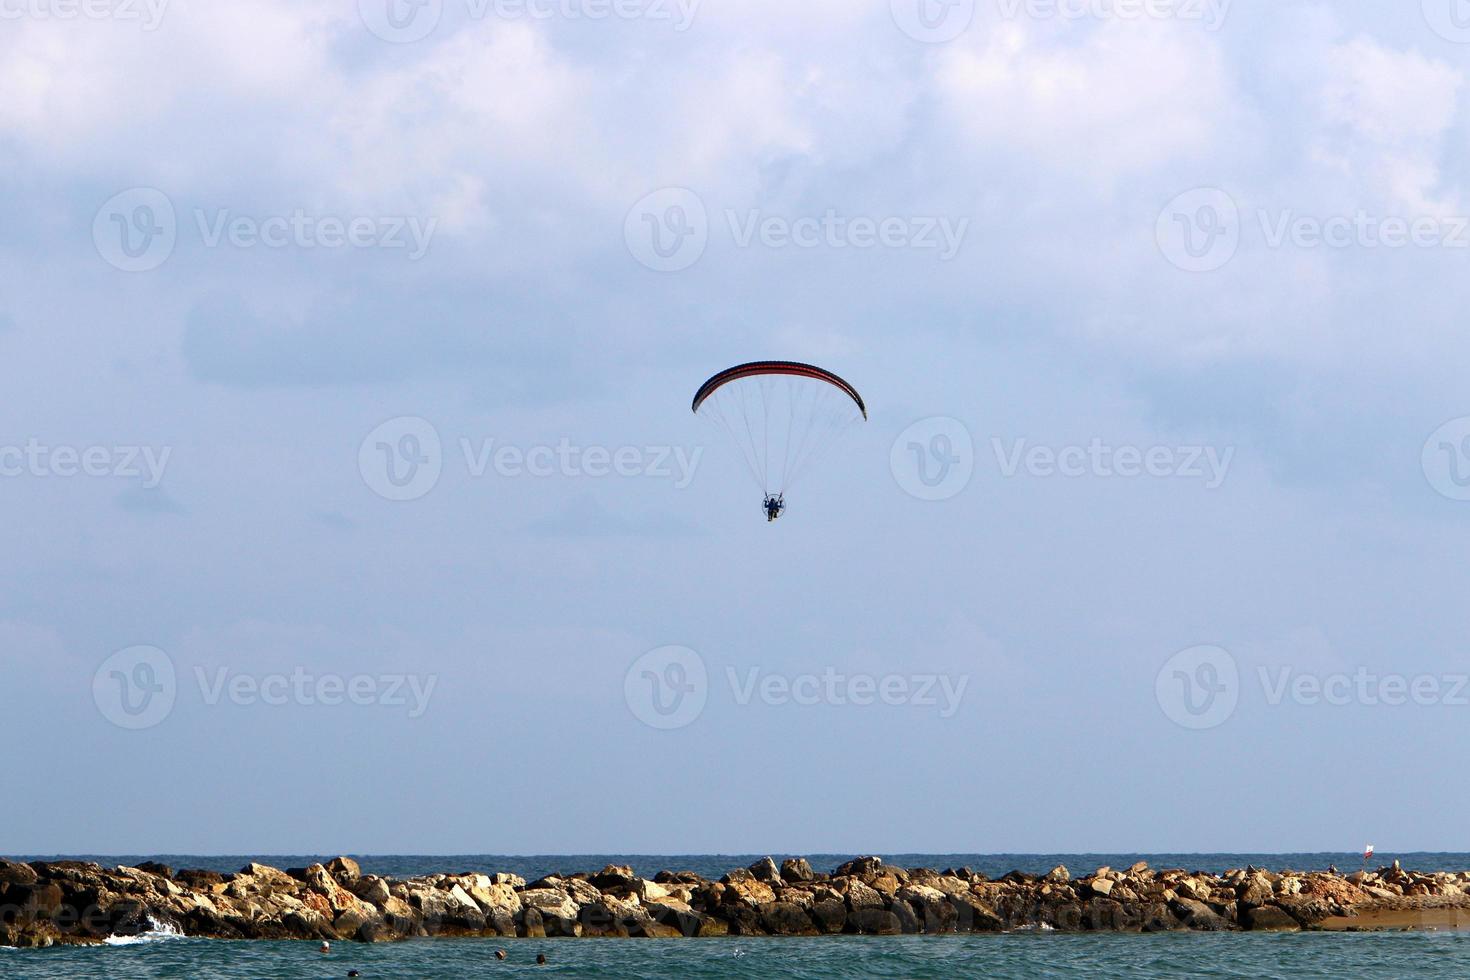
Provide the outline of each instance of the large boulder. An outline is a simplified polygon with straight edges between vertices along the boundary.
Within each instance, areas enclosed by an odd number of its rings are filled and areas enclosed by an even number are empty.
[[[775,884],[782,882],[780,871],[772,858],[767,856],[749,866],[750,873],[759,881]]]
[[[652,901],[672,897],[687,901],[691,894],[691,890],[685,886],[673,885],[667,885],[639,878],[635,888],[630,890],[631,894],[636,894],[641,900]]]
[[[502,910],[513,919],[522,912],[523,904],[520,894],[508,884],[497,884],[486,875],[472,875],[463,877],[460,883],[464,890],[488,915]]]
[[[756,878],[753,872],[743,869],[737,869],[724,876],[720,881],[725,887],[723,895],[723,903],[743,902],[752,906],[757,906],[775,901],[775,892],[769,884]]]
[[[900,889],[898,893],[899,898],[915,911],[924,933],[939,933],[956,931],[956,926],[959,918],[955,907],[944,892],[930,886],[910,884]],[[904,917],[900,914],[901,922]]]
[[[865,856],[855,858],[837,867],[832,873],[834,877],[841,876],[863,876],[876,874],[883,870],[885,866],[881,858],[876,856]]]
[[[961,931],[998,932],[1005,930],[1006,926],[1004,922],[991,906],[978,895],[972,892],[964,895],[955,895],[950,899],[956,910],[957,915],[956,930]]]
[[[377,938],[381,917],[373,912],[357,908],[343,910],[333,922],[333,929],[340,938],[367,941],[372,941]]]
[[[62,887],[57,882],[38,880],[28,885],[12,885],[5,892],[5,904],[22,920],[31,922],[41,919],[55,919],[60,915],[66,902]],[[96,904],[89,901],[86,906]]]
[[[1142,908],[1143,923],[1141,929],[1144,933],[1171,931],[1182,929],[1184,925],[1171,912],[1168,905],[1161,901],[1146,903]]]
[[[0,919],[0,946],[10,946],[22,948],[50,948],[61,936],[60,930],[51,922],[41,922],[27,925],[9,924]]]
[[[340,856],[333,859],[326,865],[326,869],[336,881],[345,887],[350,888],[361,878],[362,874],[360,866],[354,859],[344,856]]]
[[[719,916],[726,922],[730,935],[751,936],[764,935],[765,931],[757,907],[737,902],[722,905],[718,911]]]
[[[899,919],[894,913],[882,908],[864,907],[849,913],[848,922],[859,933],[873,935],[897,935],[902,933],[902,927]]]
[[[1169,905],[1170,909],[1188,929],[1199,931],[1224,931],[1234,929],[1235,924],[1227,920],[1205,903],[1195,899],[1176,897]]]
[[[388,881],[376,875],[367,875],[360,878],[354,885],[352,889],[357,896],[365,901],[378,906],[382,906],[392,898],[390,887]]]
[[[32,885],[39,879],[37,873],[31,865],[23,863],[0,859],[0,893],[8,885]]]
[[[970,894],[970,884],[969,879],[964,879],[956,874],[942,874],[924,883],[952,898],[958,895],[963,896]]]
[[[298,890],[302,882],[283,871],[270,866],[252,862],[246,865],[232,879],[231,884],[242,879],[249,879],[251,884],[290,891]],[[181,876],[187,872],[180,872]]]
[[[343,912],[351,911],[360,915],[367,921],[376,917],[376,911],[372,905],[366,902],[341,885],[325,866],[316,863],[303,872],[302,879],[309,891],[322,896],[326,901],[329,909],[323,914],[334,919]],[[473,910],[476,906],[466,898],[467,903]]]
[[[911,904],[903,899],[894,898],[890,903],[889,910],[898,920],[903,934],[914,934],[922,931],[922,925]]]
[[[609,894],[582,907],[578,913],[583,936],[608,936],[623,937],[647,935],[652,919],[648,912],[638,904],[636,898],[623,900]]]
[[[206,869],[184,869],[176,872],[174,879],[178,884],[196,891],[207,891],[224,883],[224,876],[218,872]]]
[[[664,898],[645,902],[644,908],[654,922],[682,936],[691,937],[699,935],[706,916],[696,911],[687,903],[674,898]]]
[[[166,879],[172,879],[173,875],[173,869],[167,865],[150,860],[139,863],[136,867],[140,871]]]
[[[619,866],[608,864],[599,872],[591,876],[588,883],[602,891],[620,891],[641,893],[643,879],[636,875],[630,866]]]
[[[790,886],[774,889],[778,901],[785,902],[797,905],[804,911],[809,911],[812,904],[815,900],[815,893],[810,887],[804,886]]]
[[[486,916],[475,901],[461,888],[457,885],[447,889],[424,883],[414,883],[409,890],[409,904],[418,911],[423,929],[430,934],[448,933],[481,932],[486,928]]]
[[[1245,880],[1237,889],[1237,900],[1242,907],[1250,908],[1263,906],[1270,902],[1274,896],[1273,884],[1264,874],[1256,873]]]
[[[578,905],[586,905],[599,900],[602,896],[601,891],[585,879],[574,877],[563,880],[561,886]]]
[[[838,889],[845,895],[847,903],[854,911],[872,907],[883,908],[887,904],[882,894],[855,878],[848,878],[841,882]]]
[[[519,894],[527,915],[534,908],[537,913],[536,918],[543,927],[546,935],[570,936],[580,934],[580,925],[578,921],[580,906],[564,888],[529,888]]]
[[[846,925],[848,914],[846,904],[840,900],[831,898],[814,900],[809,913],[814,925],[823,933],[841,933]]]
[[[546,933],[543,921],[538,909],[534,906],[527,906],[524,910],[520,923],[519,936],[523,938],[546,938]]]
[[[1275,904],[1303,926],[1311,926],[1326,918],[1342,914],[1343,908],[1329,899],[1304,896],[1278,897]]]
[[[909,881],[909,875],[902,869],[887,867],[881,873],[874,875],[867,879],[867,883],[874,889],[891,898]]]
[[[815,935],[818,931],[805,911],[795,904],[777,901],[760,906],[759,911],[762,924],[770,934],[782,936]]]
[[[809,882],[814,880],[815,875],[809,862],[804,858],[790,858],[782,862],[780,869],[780,878],[787,882]]]
[[[1278,907],[1270,905],[1249,908],[1244,914],[1244,924],[1253,931],[1299,931],[1301,926],[1294,918]]]
[[[1141,929],[1142,921],[1136,906],[1105,898],[1094,897],[1085,903],[1081,908],[1080,928],[1093,931],[1137,931]]]

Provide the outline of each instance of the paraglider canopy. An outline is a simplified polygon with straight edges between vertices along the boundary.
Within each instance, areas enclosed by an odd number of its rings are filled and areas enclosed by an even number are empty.
[[[700,387],[693,399],[692,410],[698,414],[704,401],[720,387],[749,377],[782,375],[807,378],[824,382],[833,385],[848,395],[856,404],[864,420],[867,416],[865,404],[856,389],[837,375],[813,365],[787,361],[756,361],[735,366],[713,376]]]
[[[762,491],[768,520],[774,520],[784,506],[783,494],[826,451],[849,426],[867,418],[866,405],[855,387],[831,371],[809,364],[791,361],[757,361],[733,366],[710,377],[695,393],[691,409],[723,431],[738,447],[749,471]],[[781,502],[772,510],[772,500]]]

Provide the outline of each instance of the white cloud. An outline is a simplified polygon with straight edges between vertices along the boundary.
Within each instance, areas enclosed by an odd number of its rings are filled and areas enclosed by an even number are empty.
[[[158,30],[143,30],[136,22],[77,22],[38,18],[7,21],[0,49],[0,132],[45,155],[50,163],[90,170],[101,164],[124,166],[131,160],[171,154],[198,159],[202,133],[177,125],[207,105],[209,121],[227,134],[243,115],[267,116],[289,100],[300,100],[320,85],[329,35],[324,20],[302,5],[274,0],[243,5],[169,6]]]
[[[1367,205],[1394,206],[1410,209],[1414,214],[1441,214],[1454,207],[1454,194],[1443,187],[1439,162],[1447,136],[1456,119],[1463,75],[1448,65],[1412,51],[1396,52],[1365,37],[1332,48],[1322,68],[1318,158],[1327,166],[1350,178]]]
[[[956,43],[939,58],[935,73],[938,94],[958,135],[980,154],[1010,156],[1105,186],[1121,178],[1156,171],[1179,160],[1204,160],[1218,150],[1228,133],[1239,99],[1231,84],[1221,48],[1207,37],[1169,25],[1114,22],[1095,26],[1081,43],[1072,44],[1039,26],[1018,23],[1004,24],[973,34],[969,44]]]

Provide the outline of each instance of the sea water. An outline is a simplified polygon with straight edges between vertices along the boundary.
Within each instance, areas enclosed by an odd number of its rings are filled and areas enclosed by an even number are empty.
[[[0,949],[0,976],[40,980],[186,978],[193,980],[255,980],[259,978],[342,978],[353,968],[365,979],[503,976],[670,978],[685,980],[782,977],[833,980],[840,978],[1067,977],[1462,977],[1470,975],[1470,933],[1443,933],[1163,934],[1128,935],[1047,933],[880,937],[500,940],[496,939],[430,939],[368,945],[343,943],[323,957],[315,942],[229,941],[160,938],[123,945],[22,950]],[[535,965],[538,952],[547,955],[547,966]],[[509,952],[505,961],[494,959],[496,949]]]

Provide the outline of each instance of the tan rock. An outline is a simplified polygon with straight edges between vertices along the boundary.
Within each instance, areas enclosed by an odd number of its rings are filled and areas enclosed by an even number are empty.
[[[495,909],[504,909],[514,916],[519,914],[523,906],[520,895],[509,885],[491,883],[487,877],[484,884],[472,884],[465,889],[472,898],[488,912]]]
[[[950,896],[969,894],[970,882],[956,876],[940,876],[932,882],[931,886]]]
[[[351,887],[362,875],[360,866],[354,859],[344,856],[340,856],[331,860],[326,866],[326,870],[337,881],[344,886]]]
[[[876,890],[855,879],[846,879],[845,896],[848,905],[854,910],[865,908],[884,908],[886,903],[882,895]]]
[[[872,888],[889,897],[894,897],[905,882],[896,875],[891,873],[886,873],[874,877],[871,883]]]
[[[726,882],[726,901],[730,900],[728,894],[732,893],[746,903],[757,906],[775,901],[775,893],[769,884],[750,877],[736,879]]]
[[[542,913],[543,918],[548,914],[567,920],[573,920],[577,918],[579,906],[566,891],[559,888],[541,888],[539,889],[528,889],[520,893],[520,898],[524,906],[535,908]]]
[[[947,897],[945,893],[935,888],[924,885],[914,885],[910,884],[899,889],[897,897],[907,901],[916,901],[927,904],[945,901]]]
[[[391,899],[391,891],[387,881],[377,876],[368,875],[360,879],[354,887],[354,892],[362,899],[375,905],[381,906]]]
[[[1244,905],[1250,907],[1257,907],[1265,905],[1272,900],[1275,892],[1272,883],[1264,875],[1256,874],[1247,879],[1238,893],[1238,900]]]

